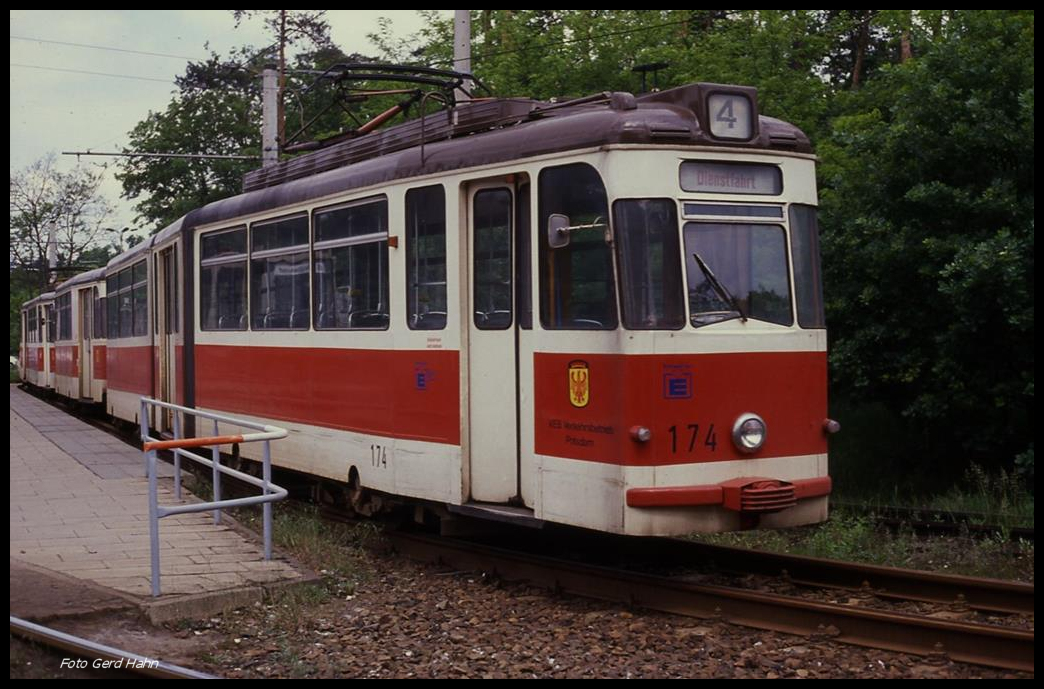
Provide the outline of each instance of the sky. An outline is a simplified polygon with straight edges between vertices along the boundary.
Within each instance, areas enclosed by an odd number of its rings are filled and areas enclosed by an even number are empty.
[[[143,11],[121,10],[10,10],[10,172],[14,174],[51,153],[57,154],[57,167],[65,172],[77,165],[77,157],[60,155],[62,151],[120,151],[128,142],[128,132],[151,111],[163,111],[176,91],[174,77],[184,73],[187,61],[207,58],[207,47],[223,56],[232,48],[247,45],[262,47],[272,41],[259,20],[244,22],[238,29],[228,10],[165,10]],[[379,17],[391,18],[395,36],[411,35],[422,27],[422,18],[413,10],[362,11],[330,10],[327,15],[334,42],[346,52],[376,53],[375,47],[365,36],[377,30]],[[110,166],[100,192],[118,209],[112,220],[112,227],[134,227],[133,200],[120,199],[121,188],[111,172],[116,157],[81,157],[82,164]],[[439,11],[450,17],[453,10]]]

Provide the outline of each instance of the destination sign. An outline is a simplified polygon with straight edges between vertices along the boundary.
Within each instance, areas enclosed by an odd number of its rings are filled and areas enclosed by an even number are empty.
[[[782,191],[782,175],[780,169],[774,165],[717,163],[689,161],[682,163],[680,171],[680,182],[683,190],[691,192],[702,192],[765,195],[779,195]]]

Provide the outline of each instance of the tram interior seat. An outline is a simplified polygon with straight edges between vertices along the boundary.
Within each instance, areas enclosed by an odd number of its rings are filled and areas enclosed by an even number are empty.
[[[246,322],[246,316],[244,314],[239,316],[233,315],[223,315],[218,318],[218,330],[245,330]]]
[[[489,312],[475,311],[475,323],[477,327],[484,329],[505,329],[511,326],[512,320],[512,312],[509,310],[494,310]]]
[[[447,313],[442,311],[430,311],[423,314],[419,314],[414,317],[413,329],[425,330],[440,330],[446,328],[447,318]]]
[[[265,329],[285,329],[290,327],[291,312],[286,311],[267,312],[260,321],[255,320],[255,327],[259,327]]]
[[[316,322],[317,329],[331,329],[336,327],[335,313],[329,310],[321,309],[318,314]]]
[[[388,327],[389,321],[389,314],[375,310],[366,310],[362,311],[354,311],[348,314],[348,328],[371,329],[384,329]]]

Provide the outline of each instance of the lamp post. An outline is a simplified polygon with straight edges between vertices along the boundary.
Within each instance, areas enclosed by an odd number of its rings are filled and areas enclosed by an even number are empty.
[[[124,249],[124,242],[123,238],[126,233],[130,231],[130,227],[124,227],[118,230],[115,228],[106,228],[105,231],[113,233],[118,236],[116,247],[118,252],[122,253]]]

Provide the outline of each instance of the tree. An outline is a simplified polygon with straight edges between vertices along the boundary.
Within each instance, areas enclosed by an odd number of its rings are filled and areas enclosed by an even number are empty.
[[[937,472],[971,460],[994,466],[1031,447],[1033,394],[1034,214],[1033,13],[955,11],[938,33],[913,35],[922,54],[884,69],[845,104],[848,112],[834,121],[834,133],[819,149],[823,159],[822,219],[829,317],[833,339],[831,364],[838,393],[886,402],[924,435],[923,446],[909,449],[925,470]]]
[[[640,91],[641,77],[632,70],[638,65],[659,62],[670,65],[658,75],[661,89],[698,81],[749,84],[758,86],[761,112],[793,122],[813,135],[828,127],[831,83],[822,77],[826,65],[850,25],[820,11],[630,10],[481,10],[472,12],[472,61],[474,73],[499,96],[521,96],[542,99],[582,96],[601,91]],[[403,41],[393,41],[389,25],[371,37],[388,59],[447,68],[452,67],[452,22],[429,15],[429,26],[418,35]]]
[[[222,155],[260,155],[260,85],[252,72],[231,61],[226,61],[213,54],[206,62],[189,64],[184,77],[179,78],[180,94],[171,100],[164,112],[151,113],[130,132],[128,152]],[[121,160],[117,178],[123,185],[123,197],[141,199],[135,206],[139,219],[151,233],[157,231],[193,209],[236,193],[240,190],[242,175],[255,164],[246,161],[203,159],[130,157]]]
[[[55,155],[50,155],[10,175],[10,261],[9,284],[10,312],[10,351],[12,355],[18,352],[21,325],[20,308],[22,303],[52,288],[55,283],[95,265],[104,265],[108,258],[106,228],[113,207],[99,193],[101,174],[81,165],[67,174],[55,170]],[[56,239],[57,253],[56,271],[50,272],[48,261],[48,243],[52,228]]]
[[[214,53],[205,61],[189,63],[183,76],[176,80],[179,91],[163,112],[151,113],[131,131],[128,152],[261,156],[261,71],[273,61],[273,53],[285,46],[306,49],[288,65],[289,91],[296,93],[315,78],[315,71],[347,57],[331,43],[323,11],[233,11],[237,27],[244,18],[260,14],[275,37],[272,45],[260,50],[246,45],[224,58]],[[121,160],[117,177],[123,185],[125,197],[141,199],[135,207],[140,220],[154,233],[193,209],[240,192],[243,174],[258,165],[256,161],[132,157]],[[316,92],[294,97],[293,102],[311,108],[319,97]],[[340,120],[327,117],[316,123],[317,130],[338,130]]]
[[[114,209],[99,193],[102,175],[81,165],[68,174],[56,170],[53,154],[10,176],[10,259],[12,268],[34,274],[36,286],[41,292],[55,276],[48,276],[48,242],[52,227],[56,238],[58,272],[68,274],[70,270],[81,264],[85,253],[106,242],[105,228]]]

